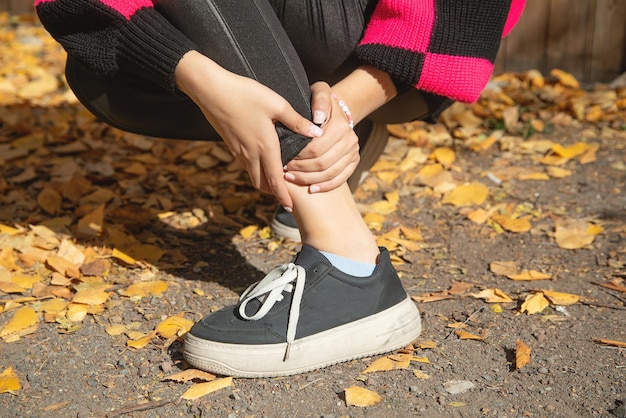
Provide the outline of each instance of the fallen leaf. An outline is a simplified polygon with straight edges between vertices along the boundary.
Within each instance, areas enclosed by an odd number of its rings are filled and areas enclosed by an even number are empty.
[[[602,339],[597,338],[592,340],[597,343],[611,346],[618,347],[626,348],[626,342],[616,340],[608,339]]]
[[[72,302],[81,304],[92,305],[100,305],[105,303],[110,297],[110,293],[106,291],[111,285],[104,284],[99,286],[87,287],[78,291],[77,292],[72,299]]]
[[[553,69],[550,73],[550,75],[554,76],[563,86],[578,89],[580,85],[577,79],[571,74],[567,72],[560,69]]]
[[[382,402],[382,397],[375,392],[358,386],[353,386],[345,389],[345,397],[347,406],[353,406],[364,407],[376,405]]]
[[[522,303],[521,308],[521,312],[523,313],[525,312],[530,315],[541,312],[550,305],[548,301],[540,291],[530,296]]]
[[[593,224],[584,220],[574,219],[560,220],[556,223],[554,236],[558,246],[565,249],[577,249],[585,247],[593,243],[595,236],[603,232],[603,228],[599,225]]]
[[[145,335],[142,337],[134,339],[127,341],[127,346],[134,348],[139,349],[143,348],[149,344],[156,335],[156,331],[153,331],[152,333]]]
[[[106,327],[105,330],[109,335],[114,336],[121,335],[125,333],[129,329],[125,326],[127,325],[119,324],[113,324]]]
[[[451,148],[447,147],[438,147],[433,151],[432,156],[436,161],[444,167],[448,169],[452,165],[456,158],[456,154]]]
[[[156,327],[156,332],[164,338],[171,338],[175,336],[181,336],[188,332],[194,324],[194,322],[185,318],[181,316],[177,315],[178,316],[172,316],[160,322]]]
[[[519,339],[517,339],[516,344],[516,369],[518,370],[530,362],[530,355],[531,349]]]
[[[482,336],[476,335],[468,332],[461,329],[456,329],[455,334],[460,338],[458,339],[464,340],[466,339],[483,341],[485,338]]]
[[[11,366],[3,371],[0,375],[0,393],[14,392],[21,389],[21,384],[19,378]]]
[[[215,380],[216,376],[207,372],[196,369],[188,369],[181,372],[165,377],[163,380],[168,381],[174,381],[183,383],[194,380],[201,380],[207,382]]]
[[[551,275],[533,270],[526,270],[522,272],[517,274],[507,276],[509,279],[517,281],[525,281],[546,280],[553,278]]]
[[[553,304],[556,305],[565,306],[575,304],[580,300],[580,297],[577,295],[547,290],[542,290],[542,292],[547,299]]]
[[[104,211],[105,205],[103,204],[98,206],[95,210],[81,218],[78,222],[77,229],[76,233],[81,236],[88,238],[94,238],[98,236],[102,232],[104,221]]]
[[[496,274],[509,277],[507,276],[518,274],[519,271],[514,261],[497,261],[489,264],[490,271]]]
[[[494,288],[485,289],[480,292],[471,295],[472,297],[477,298],[483,299],[489,303],[506,303],[513,302],[513,299],[500,289]]]
[[[225,388],[232,386],[233,377],[227,377],[208,382],[195,384],[188,389],[181,395],[181,399],[190,400],[194,400],[206,395]]]
[[[442,203],[445,204],[451,204],[455,206],[460,206],[481,205],[488,196],[489,190],[484,184],[475,182],[474,183],[470,183],[459,186],[454,189],[443,198]]]
[[[36,331],[40,322],[38,315],[32,307],[22,307],[17,310],[9,321],[0,331],[0,338],[4,339],[7,342],[12,342],[17,340],[22,336],[27,335]]]
[[[427,380],[425,379],[430,379],[430,375],[427,374],[419,370],[413,370],[413,373],[416,378]]]
[[[240,235],[245,239],[249,239],[258,229],[258,225],[250,225],[240,229]]]
[[[168,285],[166,281],[158,280],[157,281],[141,282],[130,285],[127,289],[120,290],[120,294],[130,297],[138,297],[157,296],[161,294],[167,290]]]
[[[492,219],[499,224],[506,230],[519,233],[526,232],[530,230],[532,226],[528,218],[512,218],[508,216],[504,215],[493,215]]]
[[[432,349],[436,347],[437,347],[437,343],[433,341],[423,341],[418,343],[418,347],[421,349]]]

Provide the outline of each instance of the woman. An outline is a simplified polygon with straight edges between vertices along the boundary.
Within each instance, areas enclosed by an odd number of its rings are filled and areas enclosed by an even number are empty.
[[[67,78],[78,98],[100,118],[122,129],[159,137],[222,140],[247,171],[255,188],[274,194],[283,208],[282,218],[294,216],[303,243],[302,250],[290,264],[279,267],[243,293],[237,306],[225,308],[200,320],[186,337],[184,355],[191,365],[216,373],[248,377],[289,375],[356,358],[391,351],[413,341],[421,332],[419,311],[405,293],[385,249],[378,247],[356,208],[348,183],[357,184],[361,172],[378,157],[387,137],[383,124],[429,118],[453,100],[474,102],[489,79],[501,37],[510,31],[522,12],[524,0],[310,0],[301,3],[276,0],[36,0],[37,11],[43,24],[68,51]]]

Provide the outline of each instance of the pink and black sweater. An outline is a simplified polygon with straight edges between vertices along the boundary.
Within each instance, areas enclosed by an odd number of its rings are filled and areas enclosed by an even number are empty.
[[[492,74],[494,61],[502,38],[511,30],[521,15],[526,0],[379,0],[356,51],[357,58],[388,73],[398,85],[405,85],[460,101],[471,102],[476,100]],[[36,10],[44,26],[64,47],[68,52],[98,73],[112,75],[119,71],[126,71],[156,82],[171,91],[175,91],[174,70],[181,57],[194,48],[194,44],[175,28],[155,10],[152,0],[36,0]]]

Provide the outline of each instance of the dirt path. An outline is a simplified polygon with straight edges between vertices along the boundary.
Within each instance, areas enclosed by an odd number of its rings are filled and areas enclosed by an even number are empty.
[[[390,248],[407,290],[421,309],[424,331],[415,343],[386,360],[397,369],[364,372],[382,357],[367,358],[294,377],[275,379],[236,379],[227,387],[191,401],[180,398],[196,381],[166,380],[186,367],[180,352],[184,324],[169,334],[162,325],[174,316],[193,323],[209,312],[234,303],[240,291],[279,263],[290,261],[299,245],[278,240],[267,227],[276,203],[250,189],[244,173],[218,145],[144,138],[115,131],[94,120],[67,95],[64,84],[29,100],[5,93],[0,111],[0,341],[0,407],[1,417],[411,417],[626,417],[626,93],[623,89],[582,91],[563,79],[547,76],[540,86],[537,73],[521,76],[503,75],[476,106],[453,108],[438,125],[415,124],[389,127],[393,136],[385,155],[355,195],[365,218],[380,242]],[[356,385],[380,395],[380,403],[364,407],[347,405],[345,390]],[[61,56],[35,51],[49,69],[62,71]],[[5,79],[23,85],[38,80],[36,70],[23,80]],[[12,323],[19,311],[35,315]],[[138,283],[149,283],[149,288],[132,287]]]

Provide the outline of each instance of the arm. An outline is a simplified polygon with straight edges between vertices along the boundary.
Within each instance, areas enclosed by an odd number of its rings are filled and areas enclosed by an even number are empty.
[[[69,54],[78,59],[97,74],[112,75],[120,71],[128,72],[150,80],[160,85],[166,90],[175,91],[174,70],[183,55],[194,48],[193,43],[175,28],[159,13],[154,9],[152,0],[35,0],[36,11],[43,25],[56,40],[62,44]]]

